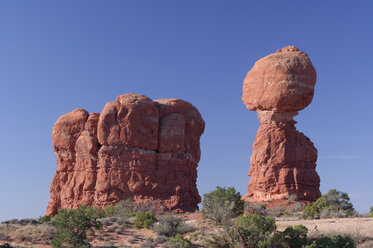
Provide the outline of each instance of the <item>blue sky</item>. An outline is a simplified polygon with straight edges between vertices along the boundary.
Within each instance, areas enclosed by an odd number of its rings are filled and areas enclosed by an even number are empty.
[[[36,217],[44,214],[49,198],[49,187],[56,169],[56,164],[51,141],[51,128],[59,116],[80,107],[92,112],[100,112],[107,101],[114,101],[118,95],[132,92],[146,95],[151,98],[180,98],[190,101],[199,109],[206,122],[206,129],[201,139],[202,158],[198,170],[198,187],[201,195],[212,190],[217,186],[233,186],[244,195],[249,180],[248,173],[252,146],[259,124],[255,112],[247,110],[241,100],[243,78],[256,60],[288,45],[294,45],[308,53],[318,73],[314,101],[296,117],[298,130],[310,137],[319,151],[317,170],[321,178],[321,192],[326,193],[331,187],[349,193],[354,206],[361,212],[366,212],[373,203],[373,163],[371,157],[373,150],[372,80],[373,34],[372,2],[366,1],[310,1],[199,1],[195,0],[185,1],[93,1],[9,1],[0,1],[0,128],[1,132],[0,153],[0,221],[13,218]]]

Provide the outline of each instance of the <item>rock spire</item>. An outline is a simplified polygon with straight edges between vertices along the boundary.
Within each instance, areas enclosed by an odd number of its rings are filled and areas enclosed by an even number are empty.
[[[316,81],[316,72],[307,54],[292,46],[281,48],[275,53],[258,60],[247,74],[243,84],[243,94],[242,99],[247,108],[257,112],[260,125],[253,147],[250,163],[248,192],[244,199],[254,202],[268,202],[288,199],[290,195],[296,195],[298,200],[305,201],[314,201],[321,195],[319,190],[320,180],[316,170],[317,150],[309,138],[295,129],[293,117],[310,104],[313,98],[314,88]]]

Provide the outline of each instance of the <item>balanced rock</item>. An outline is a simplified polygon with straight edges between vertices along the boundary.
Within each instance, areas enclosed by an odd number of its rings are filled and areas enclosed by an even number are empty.
[[[167,210],[184,211],[194,211],[201,200],[196,186],[197,168],[200,157],[200,145],[199,140],[204,130],[205,123],[197,109],[191,103],[178,99],[164,99],[153,101],[146,96],[134,94],[126,94],[118,97],[115,102],[107,103],[101,113],[89,113],[83,109],[77,109],[60,117],[53,127],[52,138],[57,164],[57,170],[51,185],[51,195],[46,214],[53,215],[57,213],[59,208],[76,208],[79,204],[101,207],[114,204],[122,200],[130,198],[136,203],[144,203],[150,201],[158,207],[164,206]]]
[[[290,195],[296,195],[299,201],[315,201],[321,194],[319,189],[320,179],[316,171],[317,151],[312,142],[302,133],[297,131],[294,125],[293,117],[310,104],[313,98],[314,88],[316,81],[316,72],[307,54],[292,45],[281,49],[276,52],[257,61],[253,67],[247,74],[243,86],[243,95],[242,99],[248,109],[256,111],[261,125],[257,133],[250,162],[248,193],[243,198],[253,202],[268,202],[288,199]]]

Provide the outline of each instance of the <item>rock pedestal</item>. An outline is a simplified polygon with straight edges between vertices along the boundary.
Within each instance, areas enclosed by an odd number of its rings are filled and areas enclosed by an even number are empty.
[[[76,208],[80,204],[101,207],[114,204],[125,199],[132,198],[136,204],[151,201],[159,207],[163,206],[166,210],[185,211],[194,211],[201,200],[196,186],[197,168],[200,157],[200,145],[199,140],[204,130],[205,124],[198,110],[191,103],[178,99],[164,99],[153,101],[145,96],[134,94],[126,94],[118,97],[116,101],[107,103],[101,113],[89,113],[83,109],[77,109],[60,117],[53,127],[52,138],[57,164],[57,170],[51,185],[51,195],[46,214],[53,215],[57,213],[59,208]]]
[[[301,110],[308,106],[312,101],[316,79],[316,72],[308,56],[295,47],[290,46],[281,49],[276,52],[257,61],[253,67],[247,74],[243,86],[243,95],[242,99],[248,109],[256,111],[261,125],[257,133],[250,162],[248,193],[244,196],[245,200],[256,202],[269,202],[279,200],[287,200],[290,195],[296,195],[299,201],[315,201],[321,194],[319,188],[320,180],[316,171],[317,151],[310,139],[302,133],[297,131],[294,125],[296,122],[292,119]]]

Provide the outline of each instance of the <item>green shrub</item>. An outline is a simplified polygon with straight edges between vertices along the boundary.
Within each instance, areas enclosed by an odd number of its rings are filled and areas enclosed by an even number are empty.
[[[370,208],[370,214],[369,212],[368,217],[373,217],[373,206],[371,207]]]
[[[51,221],[51,216],[47,215],[46,215],[39,217],[38,222],[42,223],[46,223]]]
[[[329,210],[338,213],[341,209],[346,215],[350,216],[353,215],[354,210],[353,205],[350,201],[350,199],[347,193],[342,192],[335,190],[337,189],[333,189],[329,191],[327,195],[327,202],[329,206]]]
[[[323,237],[319,239],[314,240],[311,244],[306,246],[306,248],[317,248],[321,247],[334,248],[355,248],[356,246],[354,242],[350,237],[338,235],[332,235],[329,237]]]
[[[138,212],[140,213],[136,213],[135,218],[134,226],[139,229],[142,228],[150,228],[157,220],[153,214],[148,212]]]
[[[259,215],[253,214],[255,215],[239,216],[237,220],[236,224],[237,226],[236,232],[237,231],[233,238],[245,247],[267,247],[271,244],[270,235],[276,230],[275,219],[272,217],[266,217]]]
[[[174,236],[178,234],[182,234],[193,230],[193,228],[185,223],[185,220],[182,219],[177,217],[170,214],[160,216],[157,223],[155,224],[153,228],[155,232],[156,232],[160,235],[164,235],[165,236],[170,237]]]
[[[80,205],[82,206],[81,211],[83,211],[86,216],[90,216],[92,218],[96,219],[100,218],[104,218],[105,216],[103,210],[97,207],[92,207]],[[80,206],[79,207],[80,209]]]
[[[234,224],[218,234],[213,234],[209,240],[205,240],[208,247],[221,248],[241,247],[250,248],[298,248],[302,247],[311,248],[355,248],[355,243],[350,237],[337,235],[332,235],[329,237],[324,237],[319,239],[307,240],[307,234],[308,230],[304,225],[299,225],[294,227],[290,226],[281,232],[276,230],[275,221],[273,217],[266,217],[254,214],[255,215],[239,216]]]
[[[305,226],[301,225],[294,226],[296,227],[291,226],[287,227],[283,232],[276,232],[273,237],[272,240],[272,246],[279,247],[293,248],[304,247],[307,243],[307,234],[308,230]]]
[[[101,222],[97,221],[97,217],[91,214],[90,208],[82,205],[80,205],[78,209],[60,209],[59,213],[55,217],[53,223],[56,232],[54,238],[51,243],[53,247],[79,247],[88,245],[86,232],[94,228],[101,229],[102,227]]]
[[[8,244],[10,243],[6,243],[2,245],[0,245],[0,248],[14,248],[10,245]]]
[[[114,206],[112,205],[108,205],[106,206],[102,209],[103,213],[103,216],[106,218],[114,216]]]
[[[317,215],[317,211],[311,206],[306,206],[303,211],[301,218],[304,219],[314,219]]]
[[[185,238],[183,238],[183,236],[179,234],[178,234],[174,237],[168,238],[167,240],[167,244],[172,248],[188,248],[192,246],[192,245],[191,241]]]
[[[214,221],[216,225],[228,224],[230,219],[238,216],[243,213],[244,203],[239,192],[236,192],[233,187],[226,188],[216,187],[216,190],[204,195],[203,205],[202,209],[203,217]]]
[[[355,212],[353,206],[347,193],[341,192],[335,189],[331,189],[327,194],[323,195],[315,201],[311,207],[306,207],[303,212],[302,217],[303,219],[312,218],[319,218],[323,212],[323,217],[327,217],[326,212],[330,216],[352,216]]]
[[[293,216],[293,214],[292,210],[286,210],[283,212],[283,216],[285,217],[289,217]]]
[[[256,248],[260,248],[271,247],[272,241],[272,235],[276,229],[275,220],[272,216],[266,217],[260,215],[254,214],[252,215],[242,216],[242,215],[238,217],[235,223],[225,230],[218,235],[214,234],[211,239],[207,240],[207,244],[209,247],[213,247],[217,248],[222,247],[237,247]]]

